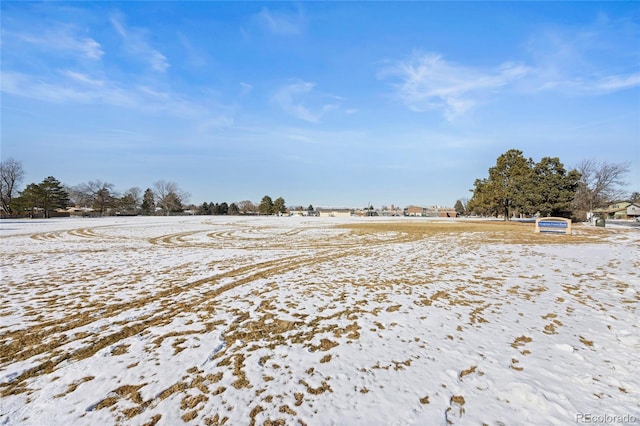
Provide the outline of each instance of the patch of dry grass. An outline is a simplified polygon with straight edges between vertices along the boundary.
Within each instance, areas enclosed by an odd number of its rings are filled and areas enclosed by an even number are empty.
[[[408,240],[420,239],[449,233],[450,237],[462,238],[467,241],[472,236],[464,234],[473,234],[473,239],[478,239],[485,243],[526,244],[561,244],[594,243],[599,241],[601,233],[593,228],[579,225],[574,225],[573,235],[534,233],[534,224],[508,221],[466,221],[408,221],[404,222],[392,221],[387,222],[383,221],[337,225],[338,228],[349,229],[358,234],[387,233],[397,233],[404,234]]]

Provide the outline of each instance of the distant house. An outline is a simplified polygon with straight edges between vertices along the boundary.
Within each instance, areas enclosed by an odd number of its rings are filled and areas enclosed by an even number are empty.
[[[437,206],[431,206],[426,209],[426,217],[449,217],[453,218],[457,217],[457,212],[453,208]]]
[[[410,216],[414,217],[418,216],[423,217],[421,216],[426,216],[427,210],[426,208],[411,205],[406,208],[405,209],[405,216]]]
[[[289,209],[287,213],[291,216],[316,216],[316,214],[315,210],[311,210],[300,208],[297,208],[293,209]]]
[[[352,209],[344,208],[317,208],[318,215],[321,217],[350,217],[352,214]]]
[[[79,216],[86,217],[94,215],[96,215],[96,213],[94,209],[90,207],[75,205],[77,206],[69,207],[66,210],[58,209],[58,211],[65,212],[67,213],[71,216]]]
[[[390,208],[383,209],[381,210],[379,215],[382,216],[386,217],[393,216],[402,216],[403,214],[403,210],[398,207],[396,207],[392,205]]]
[[[594,214],[597,216],[604,216],[609,219],[632,219],[640,216],[640,205],[635,203],[625,202],[616,202],[618,203],[613,203],[604,208],[594,209]]]

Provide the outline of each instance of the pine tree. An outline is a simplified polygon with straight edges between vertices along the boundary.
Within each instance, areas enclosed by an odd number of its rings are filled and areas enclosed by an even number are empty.
[[[227,215],[229,210],[229,207],[227,203],[226,202],[222,202],[219,206],[219,214],[222,215]]]
[[[285,201],[283,197],[278,197],[273,203],[273,213],[278,214],[282,214],[286,213],[286,206]]]
[[[49,176],[39,184],[29,184],[21,194],[20,199],[20,204],[24,207],[30,209],[33,215],[35,209],[42,209],[44,213],[44,218],[49,218],[51,211],[59,208],[63,209],[68,207],[69,201],[69,195],[60,182],[56,178]]]
[[[273,211],[274,205],[274,204],[270,196],[266,195],[262,198],[260,205],[259,203],[258,211],[260,215],[268,215],[273,214],[274,210]]]
[[[532,159],[525,159],[520,150],[509,150],[498,158],[495,166],[489,169],[489,177],[484,179],[476,179],[474,184],[473,197],[469,202],[466,210],[485,215],[503,215],[506,220],[515,213],[531,216],[538,213],[544,216],[567,216],[580,185],[581,174],[577,170],[566,171],[563,165],[557,157],[543,157],[539,163],[534,163]]]
[[[461,200],[457,200],[454,206],[454,209],[458,215],[464,215],[465,213],[465,209],[463,204]]]
[[[534,168],[535,180],[534,178],[535,189],[532,193],[532,208],[543,216],[560,216],[564,215],[569,211],[579,185],[580,175],[575,169],[567,173],[563,165],[557,157],[543,157],[539,163],[535,164]]]
[[[155,215],[155,196],[153,192],[150,188],[147,188],[144,193],[142,202],[141,207],[143,215]]]
[[[528,197],[533,186],[533,173],[532,168],[533,160],[524,158],[522,151],[513,149],[499,156],[495,166],[489,169],[489,177],[485,179],[477,179],[474,184],[475,188],[473,197],[469,204],[477,212],[482,214],[503,215],[505,222],[514,211],[525,212],[532,206]]]

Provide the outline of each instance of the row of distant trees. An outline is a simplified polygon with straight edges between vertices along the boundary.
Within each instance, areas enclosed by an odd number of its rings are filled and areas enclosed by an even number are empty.
[[[193,214],[208,215],[269,214],[282,214],[286,212],[286,204],[283,197],[279,197],[274,200],[266,194],[259,204],[247,200],[229,204],[225,202],[217,203],[205,202],[198,206],[187,204],[190,195],[179,187],[177,183],[160,180],[144,191],[138,187],[133,187],[120,194],[114,188],[113,184],[99,180],[91,181],[72,187],[66,186],[53,176],[49,176],[39,183],[30,183],[21,191],[17,191],[24,178],[24,170],[21,162],[10,158],[0,163],[0,180],[1,204],[3,215],[10,216],[25,215],[50,217],[57,209],[66,209],[71,206],[92,208],[92,214],[101,216],[114,214],[127,215],[166,215],[183,213],[187,209]]]
[[[588,212],[616,201],[640,202],[640,194],[636,191],[626,198],[622,189],[626,183],[623,178],[629,170],[629,163],[613,163],[584,160],[573,169],[567,170],[558,157],[544,157],[538,163],[524,156],[521,150],[512,149],[498,157],[495,166],[488,169],[488,177],[475,179],[472,199],[463,198],[457,201],[454,207],[459,214],[475,214],[489,216],[502,216],[506,220],[514,216],[572,216],[583,221]],[[17,191],[25,176],[21,162],[10,158],[0,162],[0,201],[3,215],[44,214],[46,218],[57,209],[65,209],[70,206],[91,207],[96,215],[121,214],[166,215],[180,213],[188,208],[193,214],[214,215],[259,214],[263,215],[284,214],[287,209],[284,198],[279,197],[274,200],[266,194],[257,205],[247,200],[236,203],[204,203],[200,206],[186,205],[190,195],[173,182],[160,180],[144,191],[137,187],[133,187],[120,194],[115,191],[113,184],[99,180],[91,181],[72,187],[65,186],[51,175],[39,183],[30,183],[21,191]]]
[[[287,207],[283,197],[279,197],[274,200],[267,194],[262,199],[260,203],[256,204],[248,200],[241,201],[237,203],[226,204],[226,202],[218,203],[209,203],[205,202],[196,208],[195,213],[201,215],[237,215],[241,214],[248,215],[256,214],[265,215],[283,214],[287,212]]]
[[[32,216],[41,214],[48,218],[58,209],[66,209],[70,206],[80,206],[92,208],[96,215],[117,214],[154,214],[158,211],[164,214],[180,212],[184,211],[184,204],[190,195],[186,192],[181,190],[175,182],[169,182],[162,180],[155,182],[152,188],[148,188],[144,191],[137,187],[133,187],[121,194],[115,192],[113,184],[99,180],[91,181],[72,187],[66,186],[53,176],[49,176],[39,183],[30,183],[21,191],[17,190],[24,179],[24,170],[20,162],[10,158],[0,163],[0,198],[3,215],[11,216],[28,214]]]
[[[622,189],[625,184],[624,176],[629,170],[629,163],[598,162],[594,160],[584,160],[573,169],[567,170],[558,157],[544,157],[538,163],[529,158],[525,158],[521,150],[511,149],[497,158],[496,165],[488,169],[488,177],[476,179],[472,191],[474,196],[469,200],[458,200],[454,208],[461,213],[491,216],[501,216],[506,220],[515,216],[554,216],[573,217],[583,221],[588,213],[599,207],[603,207],[613,202],[627,200],[634,202],[640,200],[640,195],[637,191],[626,197]]]

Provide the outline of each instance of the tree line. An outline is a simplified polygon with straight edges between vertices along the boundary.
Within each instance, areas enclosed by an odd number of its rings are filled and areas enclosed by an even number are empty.
[[[629,163],[598,162],[594,160],[584,160],[568,171],[558,157],[544,157],[538,163],[524,156],[523,151],[511,149],[497,158],[495,166],[489,168],[488,177],[475,179],[471,200],[464,198],[456,201],[454,208],[458,213],[502,217],[506,220],[515,216],[561,216],[584,220],[588,212],[616,201],[640,202],[640,194],[636,191],[626,198],[622,189],[626,183],[623,176],[629,171]],[[109,214],[130,215],[182,214],[187,208],[193,214],[212,215],[259,214],[263,215],[284,214],[287,209],[283,196],[273,199],[266,194],[257,205],[248,200],[235,203],[204,203],[199,206],[186,204],[190,195],[173,182],[159,180],[143,191],[138,187],[133,187],[120,194],[115,191],[113,184],[99,180],[91,181],[72,187],[66,186],[51,175],[39,183],[30,183],[21,191],[17,191],[25,176],[21,162],[11,158],[0,162],[0,205],[3,216],[25,215],[50,217],[58,209],[66,209],[71,206],[90,207],[94,214],[102,216]]]
[[[10,158],[0,163],[0,179],[1,207],[3,216],[16,216],[21,215],[50,217],[56,214],[56,210],[77,206],[89,208],[92,210],[84,214],[101,216],[110,215],[162,215],[181,214],[188,210],[192,214],[206,215],[271,214],[282,214],[286,212],[286,205],[283,196],[274,200],[266,194],[258,205],[248,200],[229,204],[225,202],[217,203],[205,202],[198,206],[186,204],[190,195],[179,187],[177,183],[160,180],[144,191],[138,187],[133,187],[120,194],[115,191],[113,184],[99,180],[90,181],[72,187],[64,185],[53,176],[49,176],[39,183],[30,183],[21,191],[17,191],[25,176],[22,163]]]
[[[506,220],[515,216],[557,216],[585,220],[587,213],[616,201],[621,201],[626,198],[622,189],[625,184],[624,176],[629,170],[629,163],[611,163],[606,161],[584,160],[573,169],[567,170],[558,157],[543,157],[538,163],[529,158],[525,158],[521,150],[511,149],[497,158],[495,166],[488,169],[488,177],[476,179],[472,191],[473,195],[470,200],[458,200],[454,208],[468,214],[502,217]],[[632,202],[640,201],[640,194],[634,192],[627,199]]]

